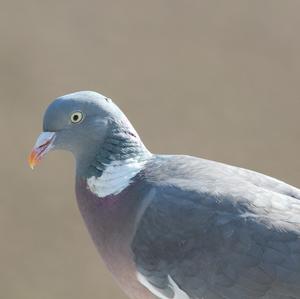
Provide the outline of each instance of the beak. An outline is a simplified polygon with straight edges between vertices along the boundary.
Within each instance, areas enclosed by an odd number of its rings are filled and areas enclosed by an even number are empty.
[[[42,157],[54,147],[53,144],[56,134],[53,132],[42,132],[38,138],[28,158],[28,161],[29,165],[32,169],[41,161]]]

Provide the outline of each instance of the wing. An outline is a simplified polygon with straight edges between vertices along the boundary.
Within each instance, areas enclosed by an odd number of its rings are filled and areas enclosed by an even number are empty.
[[[177,177],[174,170],[174,176],[165,184],[161,182],[153,187],[148,205],[139,221],[132,243],[132,248],[140,282],[160,299],[186,299],[190,298],[207,299],[251,299],[256,298],[271,299],[291,299],[300,298],[300,199],[270,189],[242,179],[226,181],[226,189],[219,176],[215,177],[214,190],[206,181],[205,188],[201,186],[201,180],[197,181],[189,177],[187,182]]]

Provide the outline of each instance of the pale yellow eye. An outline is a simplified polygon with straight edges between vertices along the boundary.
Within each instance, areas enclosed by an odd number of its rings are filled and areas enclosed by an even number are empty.
[[[72,114],[70,118],[72,123],[78,123],[82,121],[83,117],[83,116],[82,112],[78,111],[76,112],[75,112]]]

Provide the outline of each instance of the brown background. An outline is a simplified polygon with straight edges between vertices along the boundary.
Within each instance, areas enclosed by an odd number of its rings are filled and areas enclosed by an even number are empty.
[[[300,79],[300,1],[259,0],[243,1],[158,0],[144,1],[1,1],[0,16],[0,128],[1,137],[0,200],[0,299],[125,298],[102,264],[84,226],[76,206],[73,189],[74,169],[72,158],[68,153],[58,152],[50,154],[38,169],[32,172],[26,164],[26,157],[40,130],[43,111],[51,100],[60,95],[79,90],[96,90],[112,98],[126,113],[152,152],[192,154],[261,171],[300,186],[299,136]]]

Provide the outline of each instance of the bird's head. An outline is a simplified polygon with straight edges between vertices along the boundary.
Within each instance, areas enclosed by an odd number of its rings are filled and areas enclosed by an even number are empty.
[[[59,149],[71,151],[74,155],[76,159],[81,159],[87,161],[94,158],[95,154],[103,145],[108,136],[112,136],[114,131],[120,134],[124,134],[140,140],[137,134],[126,117],[116,105],[108,98],[98,93],[89,91],[82,91],[63,96],[58,98],[51,103],[44,114],[43,125],[43,131],[38,138],[29,156],[29,163],[31,168],[34,168],[46,153],[52,150]]]

